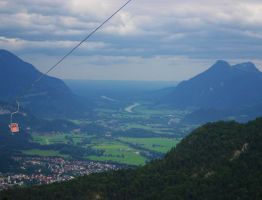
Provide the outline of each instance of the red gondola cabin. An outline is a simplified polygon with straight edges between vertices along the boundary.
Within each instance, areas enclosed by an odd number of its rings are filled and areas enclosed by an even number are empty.
[[[18,133],[19,131],[19,127],[18,123],[11,123],[9,126],[11,132],[14,133]]]

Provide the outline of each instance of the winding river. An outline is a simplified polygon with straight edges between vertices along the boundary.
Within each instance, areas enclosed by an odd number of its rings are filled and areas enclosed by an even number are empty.
[[[139,103],[135,103],[125,108],[125,111],[131,113],[132,113],[134,108],[140,105]]]

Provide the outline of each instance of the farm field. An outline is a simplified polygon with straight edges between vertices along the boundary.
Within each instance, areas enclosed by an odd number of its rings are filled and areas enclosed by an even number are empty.
[[[35,149],[32,149],[28,150],[23,150],[22,153],[29,156],[42,156],[57,157],[69,158],[69,156],[67,155],[62,154],[58,151],[52,150],[45,150]]]
[[[103,105],[95,108],[92,118],[86,119],[68,119],[80,127],[79,132],[60,132],[49,134],[43,134],[35,133],[31,134],[32,141],[42,146],[68,145],[66,146],[72,150],[67,151],[68,155],[61,154],[57,149],[51,150],[39,150],[35,149],[23,151],[25,155],[53,156],[72,157],[78,154],[80,159],[105,162],[109,162],[130,165],[143,165],[150,160],[158,158],[162,156],[172,148],[176,146],[181,139],[184,133],[179,133],[191,127],[184,127],[180,128],[178,124],[187,111],[172,110],[163,108],[152,108],[152,106],[144,102],[140,102],[133,108],[134,103],[129,103],[118,105],[110,106],[110,104]],[[69,151],[73,152],[72,156]],[[86,151],[88,153],[82,153]]]
[[[32,134],[32,137],[33,141],[42,145],[60,144],[72,144],[76,145],[80,143],[85,139],[87,139],[93,137],[86,134],[65,133],[57,133],[55,134],[47,134],[43,135],[37,134]]]
[[[84,159],[96,161],[110,162],[131,165],[143,165],[150,159],[144,155],[141,149],[159,153],[165,153],[177,144],[179,140],[171,138],[140,138],[120,137],[122,138],[106,137],[93,137],[86,135],[82,134],[58,133],[60,134],[44,135],[33,135],[33,141],[45,146],[57,144],[70,144],[77,147],[87,148],[92,148],[93,150],[97,150],[102,151],[102,155],[90,155],[83,158]],[[22,151],[26,155],[53,156],[69,157],[68,155],[64,155],[58,152],[60,151],[44,150],[33,149]],[[83,143],[84,139],[88,139],[88,143],[84,142]]]
[[[104,151],[102,152],[104,153],[100,156],[90,156],[86,158],[88,159],[98,161],[109,161],[123,164],[132,165],[144,165],[147,159],[145,157],[141,156],[139,151],[125,144],[115,141],[103,141],[102,143],[96,144],[93,147],[93,148]]]

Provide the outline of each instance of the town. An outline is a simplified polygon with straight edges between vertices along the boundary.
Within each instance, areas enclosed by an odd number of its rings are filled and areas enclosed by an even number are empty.
[[[19,172],[13,173],[0,173],[0,190],[2,190],[17,186],[28,186],[35,185],[50,184],[56,182],[68,181],[75,178],[75,177],[87,175],[93,173],[97,173],[110,170],[117,170],[123,167],[119,165],[90,161],[70,160],[66,160],[62,158],[56,157],[13,157],[14,160],[19,163],[20,168]]]

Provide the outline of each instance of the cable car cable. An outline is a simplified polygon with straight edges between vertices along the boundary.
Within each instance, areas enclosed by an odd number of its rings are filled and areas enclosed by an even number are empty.
[[[127,2],[116,11],[109,17],[96,28],[89,34],[80,42],[74,47],[66,54],[60,59],[50,68],[43,74],[38,77],[32,84],[32,85],[25,90],[24,91],[22,94],[17,97],[16,96],[16,100],[24,96],[30,89],[34,87],[37,82],[38,82],[49,73],[53,70],[61,63],[70,55],[79,47],[86,41],[101,28],[110,20],[125,7],[133,0],[128,0]]]
[[[19,99],[21,98],[31,90],[36,84],[37,83],[53,70],[61,63],[78,48],[86,41],[92,36],[109,21],[118,13],[129,4],[132,0],[129,0],[118,9],[110,16],[97,27],[82,40],[67,53],[62,57],[50,68],[44,73],[42,74],[27,88],[19,95],[14,99],[16,99],[17,107],[17,111],[12,113],[11,112],[10,121],[11,123],[13,119],[13,115],[18,113],[19,111],[20,106]]]

